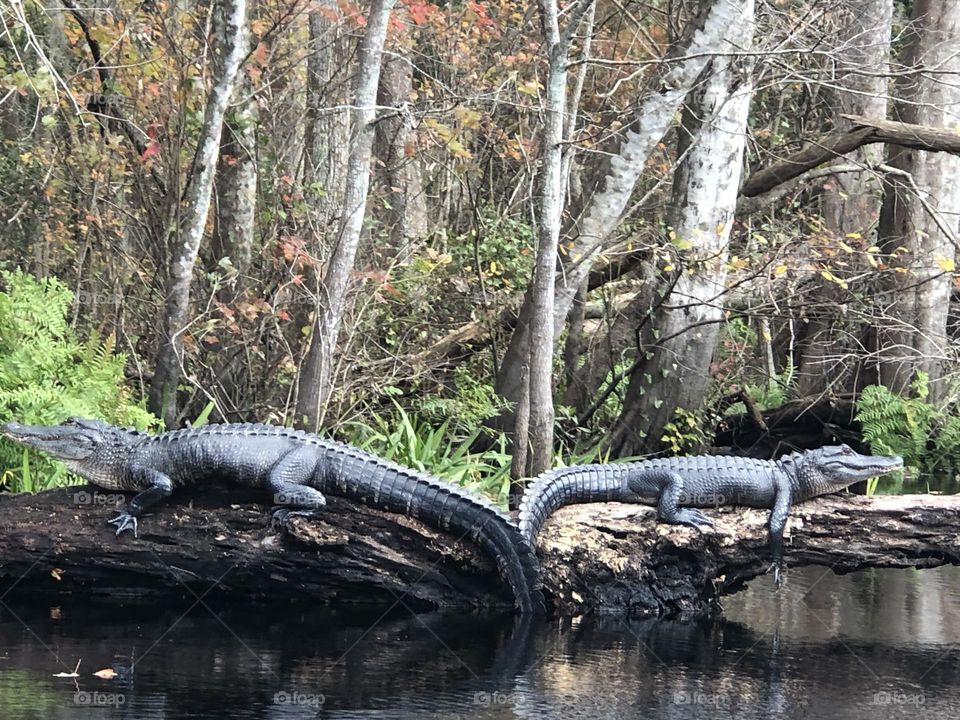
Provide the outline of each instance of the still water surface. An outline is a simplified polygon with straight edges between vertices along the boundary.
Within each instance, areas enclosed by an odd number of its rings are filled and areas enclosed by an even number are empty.
[[[260,609],[189,607],[131,611],[17,606],[15,588],[0,604],[0,718],[6,720],[235,718],[239,720],[302,718],[689,718],[960,718],[960,569],[866,571],[839,578],[821,567],[790,570],[787,586],[777,595],[765,577],[745,592],[726,600],[724,619],[699,624],[600,617],[554,620],[531,626],[502,615],[449,612],[414,616],[401,606],[389,614],[282,606]],[[119,673],[115,679],[99,679],[91,674],[107,667]],[[78,678],[54,677],[55,673],[72,672],[80,660]]]

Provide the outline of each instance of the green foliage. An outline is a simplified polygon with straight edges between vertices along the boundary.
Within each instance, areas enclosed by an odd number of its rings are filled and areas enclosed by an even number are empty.
[[[125,355],[114,352],[113,336],[103,341],[93,335],[83,343],[77,339],[67,320],[73,294],[56,278],[36,279],[18,270],[1,274],[6,290],[0,293],[0,423],[14,420],[27,424],[57,424],[70,415],[102,418],[120,424],[146,428],[157,424],[156,419],[140,406],[132,402],[123,378]],[[32,455],[21,447],[2,439],[0,448],[0,484],[14,491],[36,490],[68,483],[67,473],[63,466],[44,457]]]
[[[675,455],[684,454],[690,452],[695,452],[706,444],[708,439],[704,430],[704,426],[697,414],[683,408],[677,407],[674,413],[674,419],[664,425],[664,433],[660,438]]]
[[[422,399],[418,414],[425,420],[433,424],[448,423],[452,429],[459,433],[469,433],[471,428],[476,428],[484,421],[499,414],[506,406],[506,401],[495,394],[492,384],[483,382],[475,377],[467,366],[463,365],[456,368],[454,372],[454,395],[450,398],[431,393]]]
[[[509,490],[511,456],[507,451],[506,437],[501,435],[492,449],[474,453],[470,448],[481,432],[479,428],[467,435],[453,431],[449,419],[436,428],[422,418],[412,416],[394,401],[395,410],[390,415],[375,415],[372,424],[358,422],[350,423],[348,429],[348,442],[360,448],[419,471],[433,474],[474,491],[486,494],[505,507]]]
[[[856,420],[861,424],[863,437],[875,453],[902,455],[906,466],[925,474],[953,474],[960,470],[960,417],[954,404],[938,407],[927,402],[929,376],[923,372],[919,372],[910,387],[910,396],[903,397],[880,385],[865,387],[858,400]],[[868,488],[868,492],[875,491],[877,484],[874,480]],[[902,482],[902,474],[898,474],[895,481]]]

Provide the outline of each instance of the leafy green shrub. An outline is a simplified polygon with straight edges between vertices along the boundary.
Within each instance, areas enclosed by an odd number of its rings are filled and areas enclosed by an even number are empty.
[[[115,352],[112,335],[103,342],[93,335],[84,342],[79,341],[67,320],[73,294],[56,278],[36,279],[18,270],[1,274],[6,291],[0,293],[0,423],[14,420],[26,424],[56,424],[72,415],[102,418],[118,424],[146,428],[157,424],[157,419],[132,400],[123,378],[125,355]],[[65,467],[6,440],[0,440],[0,485],[16,491],[32,491],[69,483]]]
[[[505,507],[509,490],[511,456],[506,450],[506,437],[501,435],[493,448],[480,452],[474,452],[470,449],[482,430],[478,428],[468,435],[452,431],[449,419],[436,428],[422,418],[412,416],[394,401],[395,413],[374,416],[372,424],[353,422],[348,425],[348,442],[360,448],[419,471],[433,474],[474,491],[486,494]]]

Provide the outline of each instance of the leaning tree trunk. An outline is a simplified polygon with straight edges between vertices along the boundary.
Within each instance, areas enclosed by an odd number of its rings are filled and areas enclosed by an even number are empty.
[[[382,56],[389,18],[395,0],[373,0],[367,19],[364,36],[359,52],[359,63],[353,92],[352,135],[346,178],[342,215],[334,247],[319,290],[320,302],[308,349],[298,380],[295,425],[315,432],[322,424],[330,395],[337,342],[349,284],[365,216],[376,111],[376,102]]]
[[[182,339],[189,317],[192,275],[203,236],[211,199],[214,174],[219,153],[224,116],[246,48],[246,0],[218,0],[214,12],[213,41],[217,49],[214,84],[208,100],[188,183],[188,190],[183,206],[166,287],[165,311],[162,323],[154,374],[149,393],[148,408],[172,429],[177,423],[177,386],[181,375]]]
[[[675,173],[670,221],[676,235],[672,240],[682,251],[675,282],[657,311],[651,349],[637,348],[645,357],[634,369],[623,404],[623,412],[612,430],[610,444],[616,455],[627,455],[659,451],[664,445],[661,437],[678,409],[696,412],[701,406],[723,314],[728,245],[742,169],[749,107],[752,94],[749,64],[738,61],[735,52],[749,50],[753,41],[754,0],[744,0],[740,5],[741,15],[728,29],[726,55],[715,57],[698,87],[690,97],[683,128],[690,138],[679,149],[685,156]]]
[[[592,197],[589,205],[571,233],[572,237],[556,277],[556,295],[553,308],[554,337],[559,336],[571,308],[576,292],[588,274],[593,261],[620,223],[648,158],[671,125],[687,94],[713,54],[725,50],[724,32],[739,16],[739,2],[735,0],[714,0],[698,19],[689,25],[682,41],[673,47],[646,84],[646,88],[638,101],[638,108],[616,137],[617,145],[597,173],[591,190],[583,194]],[[511,403],[516,403],[522,390],[525,366],[529,355],[529,332],[533,307],[538,300],[533,293],[527,293],[520,311],[518,323],[503,359],[496,380],[496,392]],[[509,428],[513,423],[513,415],[507,410],[497,421]]]
[[[887,273],[878,319],[881,356],[880,374],[882,383],[896,392],[905,392],[917,371],[927,372],[931,381],[931,399],[936,400],[943,394],[942,378],[947,350],[947,322],[960,211],[960,158],[951,155],[891,147],[888,162],[895,172],[888,172],[879,232],[882,246],[896,272]],[[914,0],[904,64],[907,71],[898,77],[896,85],[900,100],[894,106],[895,120],[954,128],[960,123],[960,60],[960,3],[935,0]]]
[[[836,10],[843,27],[841,39],[843,51],[837,54],[837,87],[834,91],[834,124],[838,129],[849,130],[853,125],[850,115],[884,120],[887,110],[887,79],[893,6],[893,0],[847,0]],[[848,326],[854,322],[838,309],[843,299],[839,285],[819,277],[814,278],[815,289],[809,294],[810,306],[805,315],[797,362],[797,393],[801,396],[814,396],[833,388],[840,392],[855,389],[844,385],[852,380],[851,373],[841,372],[856,351],[849,339],[861,335],[861,328]],[[882,148],[869,144],[839,159],[838,163],[861,165],[864,171],[837,173],[822,189],[822,216],[833,249],[841,241],[857,243],[855,238],[867,238],[880,212],[881,196],[875,177],[876,169],[882,161]]]

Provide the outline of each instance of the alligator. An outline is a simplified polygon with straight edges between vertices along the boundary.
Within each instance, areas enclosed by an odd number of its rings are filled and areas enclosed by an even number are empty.
[[[212,424],[153,435],[99,421],[73,417],[56,426],[25,426],[11,421],[0,428],[3,435],[16,442],[44,452],[63,462],[69,470],[102,488],[113,491],[132,491],[137,493],[118,516],[108,521],[119,535],[128,529],[138,536],[138,517],[181,486],[204,480],[226,480],[271,491],[278,506],[274,510],[274,520],[285,526],[292,517],[313,515],[326,504],[323,492],[355,500],[372,507],[417,518],[433,527],[479,543],[495,561],[499,573],[512,589],[517,611],[541,615],[544,609],[535,554],[511,520],[490,502],[442,480],[395,464],[347,445],[289,428],[262,424]]]
[[[770,508],[769,541],[775,582],[779,587],[783,565],[783,534],[791,504],[844,489],[853,483],[890,472],[903,466],[902,457],[862,455],[845,444],[791,453],[776,460],[763,460],[743,457],[708,455],[650,459],[632,463],[583,465],[548,471],[534,480],[525,491],[520,504],[519,525],[522,534],[534,548],[541,527],[552,512],[567,504],[614,501],[656,505],[658,518],[665,523],[687,525],[700,529],[713,526],[713,522],[698,509],[724,505]]]

